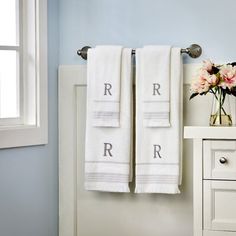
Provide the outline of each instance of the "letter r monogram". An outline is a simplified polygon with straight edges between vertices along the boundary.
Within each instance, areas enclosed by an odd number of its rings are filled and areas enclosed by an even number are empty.
[[[156,83],[153,83],[153,94],[154,96],[158,94],[159,95],[161,95],[159,91],[160,87],[160,84]]]
[[[111,152],[112,148],[112,144],[110,143],[104,143],[104,155],[102,156],[106,156],[105,157],[109,155],[111,157],[112,157],[112,153]]]
[[[154,143],[153,147],[154,145],[154,158],[157,158],[157,156],[160,158],[162,158],[160,154],[161,148],[161,146],[159,145],[155,145]]]
[[[105,86],[104,89],[105,87],[104,94],[106,97],[109,93],[110,96],[112,96],[112,94],[110,90],[111,90],[112,86],[110,83],[104,83]]]

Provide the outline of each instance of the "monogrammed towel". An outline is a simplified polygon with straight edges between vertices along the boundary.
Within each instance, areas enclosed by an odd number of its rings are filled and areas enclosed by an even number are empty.
[[[93,89],[91,89],[94,83],[93,77],[88,75],[87,87],[87,108],[86,131],[85,163],[85,190],[92,190],[114,192],[129,192],[129,183],[131,175],[130,168],[130,164],[132,156],[132,131],[131,133],[132,125],[132,81],[131,58],[131,49],[122,49],[121,76],[121,89],[120,118],[120,127],[93,127],[93,117],[92,119],[93,112],[92,105],[93,101],[92,97]],[[89,58],[92,51],[89,51]],[[90,63],[89,59],[88,63]]]
[[[170,54],[171,46],[146,46],[139,50],[139,71],[140,83],[142,83],[142,89],[141,93],[143,110],[143,120],[144,126],[149,127],[166,127],[170,126],[170,122],[169,118],[170,114],[170,90],[169,86],[170,80]]]
[[[180,184],[181,178],[181,168],[182,146],[182,89],[183,85],[182,78],[182,59],[180,53],[180,48],[172,48],[171,52],[170,73],[170,119],[171,127],[147,127],[143,124],[144,114],[143,108],[142,87],[145,82],[146,78],[140,76],[140,57],[141,50],[137,49],[136,54],[136,103],[136,186],[135,193],[167,193],[172,194],[179,193],[178,185]],[[160,94],[164,93],[162,84],[160,84]]]
[[[89,79],[94,82],[91,85],[90,90],[92,91],[90,94],[92,102],[91,104],[92,108],[92,125],[100,127],[119,127],[120,123],[120,92],[121,70],[121,58],[122,46],[96,46],[98,47],[89,50],[87,70]]]

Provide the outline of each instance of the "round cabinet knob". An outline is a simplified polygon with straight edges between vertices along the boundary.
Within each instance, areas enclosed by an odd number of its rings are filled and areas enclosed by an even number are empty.
[[[223,164],[227,163],[227,159],[225,157],[221,157],[219,160],[221,164]]]

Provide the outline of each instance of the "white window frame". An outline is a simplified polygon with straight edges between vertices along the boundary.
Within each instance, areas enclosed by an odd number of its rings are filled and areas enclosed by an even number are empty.
[[[23,63],[22,64],[20,56],[22,56],[23,50],[23,29],[22,25],[23,21],[23,1],[19,0],[19,2],[16,0],[16,7],[20,10],[16,12],[16,19],[18,19],[17,26],[16,45],[0,45],[0,50],[8,51],[15,51],[19,53],[18,63],[17,68],[20,72],[21,73],[23,73],[22,67]],[[23,124],[23,96],[20,94],[18,94],[18,98],[19,100],[17,106],[17,112],[19,113],[19,117],[5,118],[0,118],[0,128],[1,130],[1,126],[5,125],[6,126],[18,125]],[[19,81],[23,79],[23,74],[17,74],[18,78],[18,83],[17,88],[18,86],[19,91],[16,92],[20,92],[22,89],[23,91],[22,85],[22,84],[24,84]]]
[[[20,121],[14,118],[6,119],[1,119],[0,132],[0,148],[6,148],[24,146],[39,145],[48,143],[48,88],[47,75],[48,77],[47,68],[47,0],[20,0],[20,7],[22,7],[20,15],[20,28],[23,24],[23,35],[20,35],[20,46],[23,40],[23,47],[17,47],[17,50],[21,50],[20,60],[23,60],[23,68],[21,68],[20,97],[20,117]],[[35,58],[35,64],[29,65],[26,60],[30,53],[33,53]],[[34,24],[27,18],[32,12],[33,9]],[[34,79],[30,78],[33,74]],[[35,4],[34,9],[31,8]],[[13,47],[9,47],[10,50]]]

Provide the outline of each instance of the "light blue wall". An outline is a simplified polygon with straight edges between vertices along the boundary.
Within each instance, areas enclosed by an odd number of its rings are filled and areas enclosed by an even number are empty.
[[[130,0],[60,0],[60,64],[75,64],[83,62],[76,55],[76,50],[84,45],[109,44],[119,44],[131,47],[139,47],[146,44],[169,44],[184,47],[188,46],[192,43],[198,43],[203,47],[204,53],[203,58],[211,58],[215,60],[226,61],[236,60],[235,26],[236,18],[235,10],[236,6],[236,0],[230,0],[219,1],[211,0]],[[194,61],[187,59],[187,63]]]
[[[186,47],[193,43],[197,43],[201,45],[203,49],[203,56],[197,60],[191,59],[185,55],[185,63],[192,63],[199,62],[204,59],[209,58],[217,62],[225,62],[236,61],[236,35],[235,31],[236,13],[235,15],[236,4],[236,0],[226,0],[222,1],[210,0],[105,0],[60,0],[59,17],[60,33],[59,64],[80,64],[85,63],[81,58],[76,55],[76,50],[86,45],[94,46],[100,44],[120,44],[125,46],[134,48],[149,44],[168,44],[182,47]],[[183,169],[184,169],[183,182],[181,189],[183,194],[171,197],[157,196],[158,201],[156,206],[157,214],[160,214],[159,203],[165,208],[166,212],[160,212],[163,222],[162,226],[157,224],[157,228],[170,233],[172,229],[176,235],[192,235],[193,228],[192,175],[192,165],[191,152],[185,150]],[[176,219],[173,214],[171,219],[176,223],[169,231],[169,226],[170,220],[168,214],[175,207],[183,204],[183,209],[176,213],[177,217]],[[144,216],[143,221],[148,223],[148,218]],[[191,146],[191,144],[185,142],[186,146]]]
[[[0,236],[58,236],[58,157],[57,148],[58,144],[57,139],[57,81],[58,55],[58,0],[48,0],[48,63],[49,97],[49,144],[45,146],[40,146],[0,150]]]

